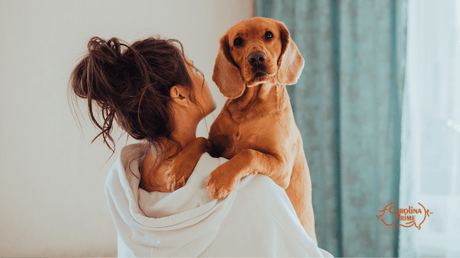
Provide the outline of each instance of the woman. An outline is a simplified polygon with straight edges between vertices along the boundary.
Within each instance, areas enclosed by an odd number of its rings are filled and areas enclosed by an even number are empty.
[[[179,41],[150,38],[136,42],[131,45],[125,44],[114,38],[107,41],[95,36],[88,44],[88,53],[75,68],[71,77],[72,91],[79,97],[87,100],[91,120],[101,131],[97,137],[102,136],[108,147],[115,151],[115,144],[110,134],[112,130],[114,121],[132,137],[145,142],[126,146],[122,149],[106,180],[106,193],[109,205],[118,232],[118,256],[331,256],[325,251],[320,249],[303,229],[285,192],[268,177],[251,175],[241,180],[236,190],[223,200],[212,200],[207,195],[205,181],[216,167],[225,162],[225,158],[213,158],[205,152],[184,186],[173,192],[169,192],[163,179],[169,164],[185,146],[196,138],[196,130],[198,123],[216,108],[204,77],[185,54]],[[103,123],[98,122],[92,104],[96,104],[100,107]]]

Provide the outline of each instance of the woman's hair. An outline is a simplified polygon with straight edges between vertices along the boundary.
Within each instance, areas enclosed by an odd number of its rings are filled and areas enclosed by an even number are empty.
[[[162,154],[161,146],[157,143],[162,138],[176,143],[179,152],[182,148],[179,143],[170,137],[174,127],[173,120],[169,118],[172,114],[170,107],[170,90],[175,84],[189,87],[193,99],[192,81],[186,68],[183,46],[178,40],[171,39],[149,38],[135,42],[130,45],[123,43],[118,38],[113,38],[107,41],[98,37],[92,37],[87,46],[88,52],[73,70],[70,80],[71,88],[77,96],[87,100],[89,115],[93,124],[102,131],[92,141],[102,136],[105,144],[115,153],[115,143],[111,135],[114,120],[125,131],[134,138],[140,140],[145,140],[155,147]],[[98,112],[93,109],[93,103],[100,107],[100,112],[103,121],[99,122],[95,116]]]

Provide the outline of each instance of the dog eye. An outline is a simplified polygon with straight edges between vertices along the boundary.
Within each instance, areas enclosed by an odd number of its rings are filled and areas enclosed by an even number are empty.
[[[273,37],[273,33],[271,31],[267,31],[264,35],[263,38],[266,40],[271,40]]]
[[[235,47],[238,47],[243,46],[244,42],[244,40],[240,37],[238,37],[234,39],[234,43],[233,41]]]

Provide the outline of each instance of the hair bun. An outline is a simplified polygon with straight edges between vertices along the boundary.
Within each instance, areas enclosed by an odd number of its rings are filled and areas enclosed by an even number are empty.
[[[74,91],[79,97],[91,99],[104,103],[109,103],[115,101],[107,96],[114,96],[115,89],[121,81],[119,77],[122,76],[123,65],[120,58],[122,54],[121,49],[122,44],[120,42],[117,38],[112,38],[107,41],[99,37],[92,37],[87,46],[88,52],[87,56],[77,65],[73,72],[72,78],[74,78]]]
[[[87,46],[89,53],[90,56],[95,55],[93,56],[101,60],[111,61],[112,63],[122,55],[121,50],[121,45],[120,41],[116,38],[111,38],[111,39],[107,41],[99,37],[94,37],[88,42],[88,46]]]

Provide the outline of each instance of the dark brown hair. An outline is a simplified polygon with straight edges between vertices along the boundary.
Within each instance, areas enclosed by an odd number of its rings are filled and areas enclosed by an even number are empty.
[[[111,135],[114,120],[125,131],[134,138],[140,140],[145,140],[155,147],[162,154],[161,146],[157,142],[162,138],[176,143],[178,147],[178,153],[182,148],[179,143],[170,137],[174,127],[169,106],[170,100],[170,89],[175,85],[188,86],[190,90],[193,86],[185,64],[185,58],[182,44],[178,40],[172,39],[149,38],[135,42],[130,45],[123,43],[118,38],[113,38],[107,41],[98,37],[92,37],[87,46],[88,52],[73,70],[70,80],[71,90],[79,97],[87,100],[89,115],[93,124],[102,131],[91,142],[102,136],[105,144],[115,153],[115,142]],[[99,122],[96,118],[97,111],[93,110],[93,103],[99,107],[103,122]],[[193,90],[190,95],[193,99]]]

